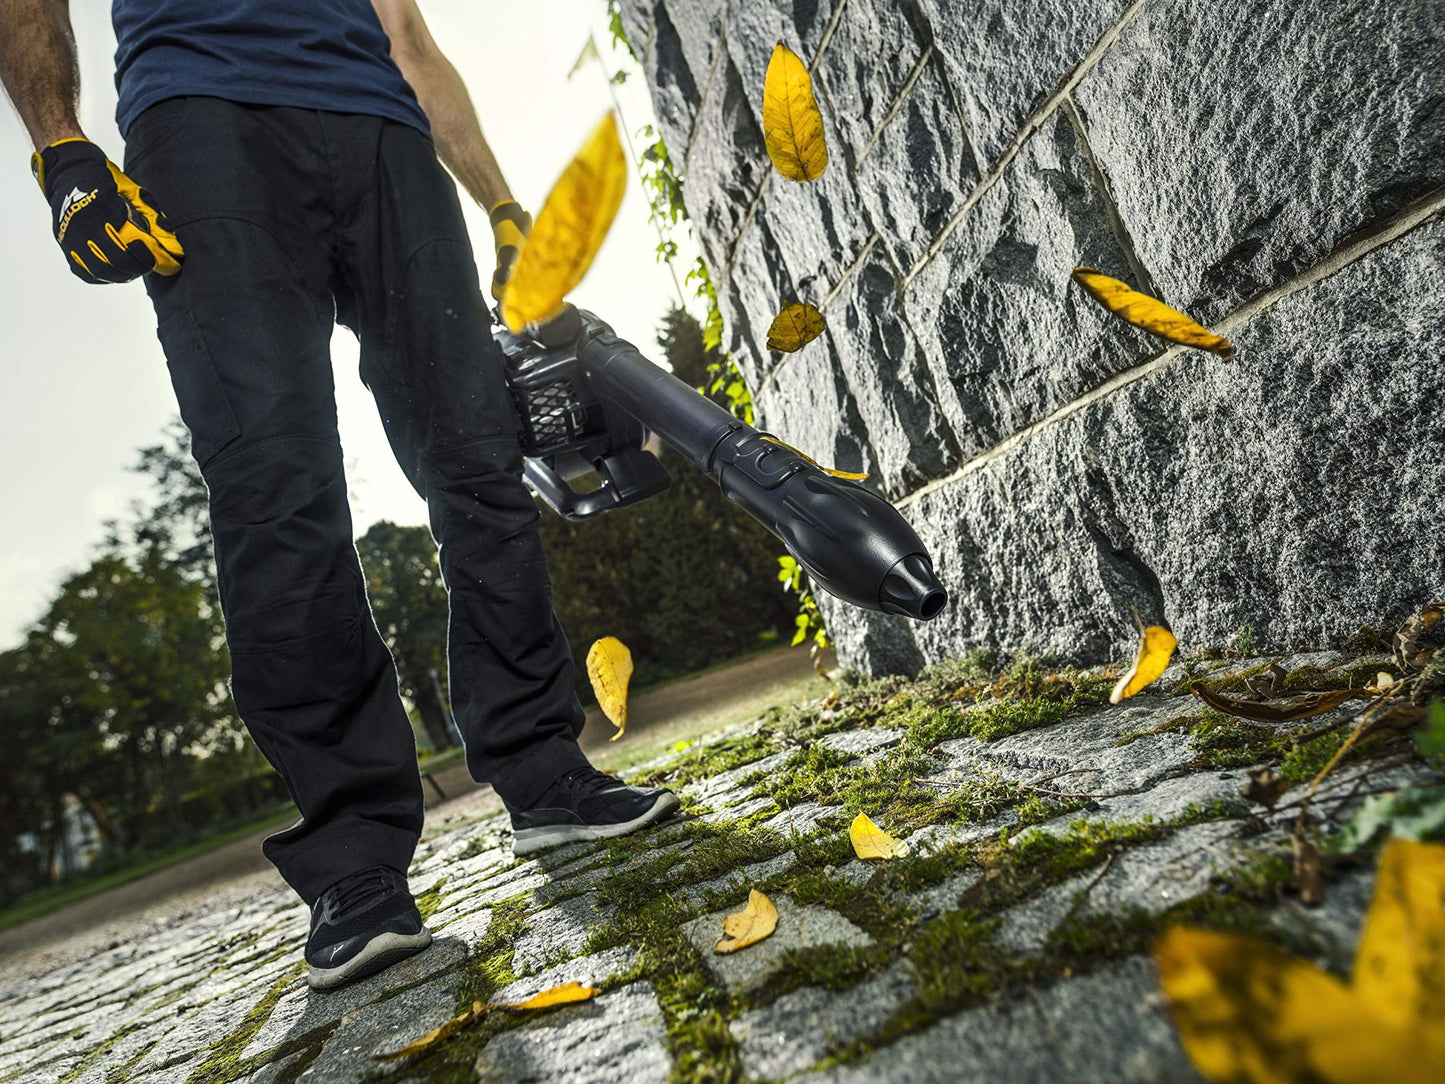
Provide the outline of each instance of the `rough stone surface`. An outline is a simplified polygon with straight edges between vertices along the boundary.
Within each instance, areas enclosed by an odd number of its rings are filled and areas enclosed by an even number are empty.
[[[456,1012],[456,982],[454,978],[442,977],[404,991],[392,998],[372,1004],[343,1017],[338,1028],[322,1049],[321,1056],[302,1073],[298,1081],[307,1084],[347,1084],[358,1079],[374,1066],[373,1055],[396,1050],[450,1019]]]
[[[1149,960],[1135,959],[1091,976],[1059,984],[1031,998],[996,1003],[961,1014],[883,1048],[861,1062],[796,1079],[807,1084],[872,1084],[959,1084],[1061,1080],[1099,1082],[1195,1082],[1201,1080],[1185,1057],[1156,994],[1158,983]]]
[[[945,80],[935,60],[926,66],[897,114],[879,132],[871,149],[858,168],[858,192],[895,265],[906,271],[913,267],[980,179],[980,172]]]
[[[1031,114],[1035,112],[1129,5],[1129,0],[1112,0],[1087,6],[1062,0],[978,0],[962,5],[946,0],[919,0],[933,28],[937,46],[956,91],[965,124],[981,161],[992,167]]]
[[[682,929],[712,971],[731,988],[738,991],[757,991],[781,965],[784,953],[821,946],[866,946],[872,939],[851,922],[827,908],[814,905],[799,905],[786,897],[775,897],[773,901],[779,912],[778,927],[771,936],[747,949],[725,954],[716,954],[713,949],[722,937],[722,921],[725,916],[741,908],[746,901],[746,894],[741,894],[737,904],[687,923]]]
[[[671,1064],[667,1049],[663,1017],[650,984],[634,983],[586,1003],[565,1007],[552,1015],[494,1038],[480,1054],[477,1064],[479,1079],[504,1080],[514,1084],[660,1084],[668,1079]]]
[[[623,0],[627,25],[655,43],[645,69],[665,130],[695,117],[684,161],[688,210],[716,280],[726,337],[767,426],[821,461],[863,471],[919,525],[955,601],[941,620],[911,630],[842,605],[821,604],[844,665],[872,672],[914,673],[923,663],[977,645],[1057,651],[1092,662],[1126,654],[1133,606],[1149,621],[1183,615],[1187,636],[1212,643],[1251,625],[1268,646],[1306,646],[1423,603],[1442,574],[1439,534],[1417,498],[1445,468],[1433,377],[1412,374],[1441,353],[1439,259],[1420,255],[1445,197],[1445,8],[1418,2],[1371,7],[1254,0],[1114,0],[1084,6],[1053,0],[889,3],[884,0]],[[759,113],[766,65],[779,38],[810,62],[827,127],[831,165],[821,180],[802,186],[776,177],[763,152]],[[1239,347],[1236,364],[1175,350],[1105,315],[1068,278],[1079,264],[1092,264],[1219,326]],[[830,332],[786,361],[766,351],[766,328],[783,302],[800,297],[823,307]],[[1405,496],[1363,517],[1351,495],[1388,476]]]
[[[789,1077],[807,1069],[833,1049],[874,1032],[896,1007],[914,995],[915,980],[908,965],[900,963],[873,979],[863,982],[843,993],[807,986],[784,996],[768,1006],[741,1015],[730,1027],[741,1048],[745,1067],[750,1076],[769,1079]]]
[[[1274,4],[1256,0],[1164,0],[1146,4],[1076,91],[1092,144],[1146,264],[1170,303],[1188,306],[1205,320],[1216,319],[1240,301],[1321,259],[1345,237],[1445,184],[1445,10],[1439,3],[1352,4]]]
[[[959,643],[1025,643],[1072,658],[1125,657],[1136,637],[1129,607],[1146,616],[1163,613],[1183,643],[1223,642],[1246,625],[1264,645],[1320,644],[1343,639],[1361,625],[1401,620],[1438,591],[1445,550],[1432,498],[1445,446],[1445,417],[1431,406],[1445,393],[1445,299],[1435,287],[1445,273],[1445,228],[1435,222],[1351,265],[1308,291],[1286,296],[1233,337],[1248,362],[1223,366],[1210,356],[1189,354],[1049,427],[977,470],[905,507],[933,554],[953,601],[936,622],[915,626],[915,640],[930,662],[957,651]],[[1400,499],[1379,516],[1360,517],[1357,496],[1387,476]]]
[[[1127,263],[1075,128],[1068,117],[1058,112],[1035,134],[949,238],[939,257],[926,265],[905,292],[907,313],[933,375],[933,384],[965,457],[976,455],[1069,402],[1153,350],[1141,333],[1114,321],[1068,277],[1077,265],[1095,266],[1128,279]]]
[[[536,912],[529,918],[527,928],[517,940],[512,965],[515,974],[524,975],[540,970],[549,964],[577,956],[582,950],[593,930],[611,917],[612,909],[598,904],[594,893],[589,893]]]

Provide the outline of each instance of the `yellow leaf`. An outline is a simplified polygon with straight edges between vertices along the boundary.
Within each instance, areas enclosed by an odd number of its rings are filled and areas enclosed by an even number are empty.
[[[1253,937],[1183,928],[1169,929],[1155,948],[1161,982],[1186,1051],[1204,1075],[1215,1081],[1272,1084],[1308,1080],[1336,1084],[1365,1084],[1376,1081],[1417,1082],[1445,1080],[1445,847],[1394,838],[1384,850],[1350,985]]]
[[[1405,1079],[1395,1074],[1372,1075],[1370,1051],[1384,1038],[1376,1029],[1383,1027],[1340,981],[1306,962],[1293,959],[1268,944],[1251,937],[1178,927],[1168,930],[1155,947],[1161,988],[1168,998],[1181,1041],[1197,1068],[1212,1081],[1288,1084],[1304,1080],[1337,1082]]]
[[[821,335],[825,327],[823,315],[811,304],[800,302],[791,302],[774,318],[768,330],[767,349],[788,353],[795,352]]]
[[[1354,989],[1361,1001],[1375,1006],[1380,1015],[1400,1027],[1417,1021],[1430,1026],[1436,1056],[1445,1062],[1445,847],[1395,838],[1388,843],[1381,857],[1373,901],[1361,936],[1353,974]]]
[[[523,1001],[514,1003],[500,1003],[495,1007],[513,1010],[531,1011],[590,1000],[599,993],[596,989],[579,982],[573,981],[547,989]]]
[[[540,211],[510,277],[502,304],[502,314],[513,333],[550,319],[561,310],[567,294],[582,280],[607,234],[625,192],[628,166],[618,138],[614,116],[606,115],[555,184]]]
[[[775,932],[778,920],[778,912],[769,897],[754,888],[750,893],[747,905],[743,910],[726,916],[723,921],[724,939],[718,942],[714,951],[718,954],[727,954],[761,941]]]
[[[630,650],[615,637],[604,637],[591,644],[586,661],[587,673],[600,707],[606,716],[618,728],[611,740],[615,741],[623,735],[626,725],[628,684],[633,672],[633,664]]]
[[[826,467],[794,447],[769,434],[762,434],[763,439],[784,448],[818,469],[835,477],[847,480],[862,480],[868,477],[867,473],[848,472]]]
[[[1127,673],[1123,675],[1111,693],[1110,702],[1115,704],[1134,695],[1153,682],[1164,672],[1177,645],[1177,640],[1170,631],[1158,626],[1151,626],[1143,630],[1133,664]]]
[[[787,178],[801,182],[816,180],[825,171],[828,159],[822,116],[813,94],[811,78],[803,61],[779,40],[771,58],[765,79],[762,114],[766,149],[774,165]]]
[[[475,1001],[471,1008],[412,1042],[395,1051],[373,1055],[373,1060],[380,1062],[396,1061],[426,1051],[482,1015],[490,1007],[479,1001]]]
[[[875,859],[885,860],[906,855],[909,851],[908,844],[894,838],[876,826],[866,814],[860,813],[850,825],[850,839],[857,857],[864,860]]]
[[[1094,299],[1109,311],[1124,320],[1169,341],[1214,352],[1229,361],[1234,357],[1234,348],[1227,340],[1210,332],[1188,316],[1143,293],[1138,292],[1121,281],[1108,276],[1091,267],[1077,267],[1071,275]]]

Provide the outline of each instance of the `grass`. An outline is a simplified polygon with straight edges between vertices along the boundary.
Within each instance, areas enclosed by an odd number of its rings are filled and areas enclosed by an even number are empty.
[[[260,831],[283,828],[294,819],[294,815],[277,813],[236,827],[176,849],[149,857],[132,865],[103,874],[89,877],[84,876],[32,892],[13,904],[0,910],[0,930],[11,928],[33,919],[219,848]]]

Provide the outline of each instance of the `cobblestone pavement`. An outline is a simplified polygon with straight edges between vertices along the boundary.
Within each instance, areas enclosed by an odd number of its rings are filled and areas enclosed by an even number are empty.
[[[916,680],[840,681],[829,697],[786,707],[634,770],[632,777],[669,781],[685,797],[684,816],[640,838],[566,847],[525,862],[511,858],[503,817],[483,806],[428,827],[410,876],[436,938],[431,949],[377,977],[333,994],[310,993],[302,977],[305,909],[271,884],[179,915],[61,963],[37,956],[0,976],[0,1082],[110,1084],[408,1081],[809,1081],[1193,1081],[1159,993],[1148,946],[1167,922],[1183,921],[1250,930],[1345,974],[1373,884],[1373,856],[1327,859],[1325,903],[1307,909],[1290,886],[1289,840],[1306,788],[1297,782],[1270,811],[1240,797],[1247,765],[1271,760],[1288,779],[1307,780],[1338,746],[1358,701],[1330,715],[1274,728],[1208,714],[1188,693],[1178,664],[1147,694],[1108,708],[1108,676],[1015,667],[995,674],[963,660],[933,668]],[[1369,794],[1435,775],[1399,742],[1346,760],[1315,794],[1307,816],[1326,837]],[[532,1016],[492,1012],[416,1059],[380,1064],[372,1056],[405,1045],[476,999],[507,1002],[571,979],[600,987],[596,1000]],[[724,916],[755,886],[769,892],[782,916],[774,937],[730,956],[713,954]],[[1359,686],[1385,661],[1322,653],[1279,660],[1298,687]],[[882,866],[858,862],[847,843],[847,823],[860,808],[911,844],[911,854]],[[1196,663],[1193,669],[1227,685],[1272,660]]]

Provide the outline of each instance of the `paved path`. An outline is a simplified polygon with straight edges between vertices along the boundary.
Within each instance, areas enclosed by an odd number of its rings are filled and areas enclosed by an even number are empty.
[[[261,840],[287,823],[283,818],[273,826],[70,905],[0,933],[0,967],[24,966],[22,958],[49,949],[42,966],[53,966],[56,959],[88,953],[94,945],[132,936],[134,931],[216,901],[242,895],[261,887],[283,884],[261,852]],[[583,745],[608,771],[656,755],[682,737],[696,737],[755,716],[772,703],[800,696],[821,684],[804,650],[775,648],[639,694],[630,705],[627,741],[610,743],[614,730],[595,707],[588,712]],[[473,783],[464,763],[456,762],[433,774],[446,799],[441,801],[433,787],[424,787],[430,822],[457,814],[460,809],[497,809],[489,787]]]
[[[1097,707],[1105,682],[1077,674],[986,679],[966,667],[944,665],[918,680],[844,684],[633,768],[638,777],[669,780],[685,797],[684,816],[642,838],[568,847],[522,863],[511,858],[503,817],[480,792],[434,810],[410,877],[437,936],[432,949],[380,976],[331,995],[309,993],[299,975],[306,913],[264,875],[178,900],[141,923],[11,960],[0,980],[0,1082],[110,1084],[414,1081],[562,1081],[589,1084],[677,1080],[851,1082],[1195,1081],[1166,1014],[1147,947],[1167,922],[1240,925],[1347,973],[1373,880],[1372,860],[1326,863],[1325,904],[1307,909],[1289,884],[1288,840],[1304,789],[1295,785],[1271,811],[1241,798],[1245,763],[1283,755],[1282,732],[1202,716],[1191,696],[1146,694],[1117,707]],[[508,1002],[574,979],[600,988],[596,1000],[528,1018],[493,1011],[417,1058],[384,1065],[372,1058],[419,1037],[477,999]],[[1327,835],[1365,794],[1436,775],[1394,746],[1341,768],[1314,797],[1312,818]],[[754,886],[769,893],[781,915],[772,938],[727,957],[714,953],[723,915],[738,908]],[[847,823],[861,807],[913,847],[885,867],[858,862],[847,843]],[[1339,678],[1351,661],[1325,654],[1283,660],[1286,670]],[[1261,662],[1218,664],[1217,678]],[[1177,665],[1158,687],[1178,686]]]

